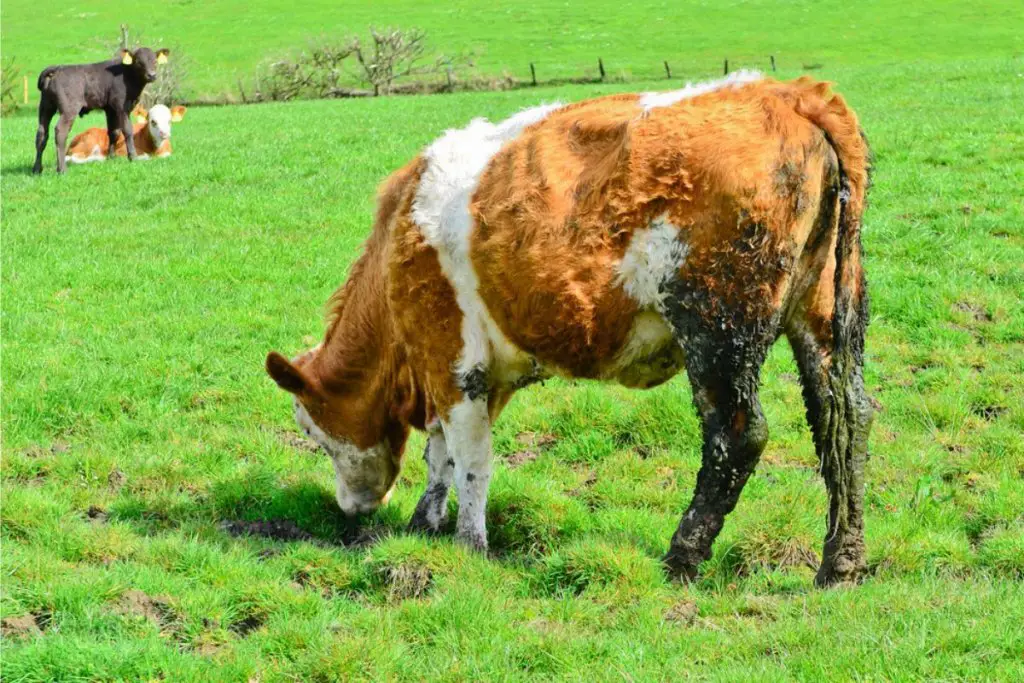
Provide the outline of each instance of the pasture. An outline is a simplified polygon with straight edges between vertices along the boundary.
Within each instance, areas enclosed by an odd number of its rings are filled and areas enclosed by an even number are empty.
[[[333,503],[333,468],[296,431],[289,400],[262,370],[267,350],[296,353],[321,339],[326,299],[342,281],[370,227],[376,183],[446,129],[482,115],[495,120],[539,102],[666,87],[665,81],[521,91],[193,109],[173,131],[174,157],[73,167],[57,178],[50,146],[41,177],[30,177],[35,111],[4,120],[2,139],[2,559],[3,677],[10,681],[153,679],[179,680],[878,679],[1019,679],[1024,653],[1024,211],[1023,61],[1009,3],[996,5],[974,41],[964,39],[956,12],[936,6],[933,41],[916,25],[921,58],[888,61],[882,37],[871,57],[834,39],[823,71],[858,112],[875,151],[876,172],[863,234],[872,303],[865,381],[878,406],[868,461],[866,529],[870,574],[861,586],[822,591],[812,587],[827,507],[790,350],[777,343],[765,368],[763,398],[770,443],[699,580],[688,586],[666,581],[659,560],[690,496],[700,460],[700,434],[685,376],[649,392],[554,380],[519,393],[495,427],[496,472],[488,507],[491,556],[476,556],[442,537],[430,539],[403,533],[425,481],[422,434],[413,436],[395,497],[376,514],[350,524]],[[34,46],[27,10],[12,2],[4,5],[4,49],[16,18],[25,31],[11,40]],[[515,56],[518,21],[495,46],[495,64]],[[753,26],[733,40],[759,50],[767,32]],[[619,44],[631,43],[630,16],[607,29]],[[878,1],[881,14],[864,20],[885,30],[896,5]],[[227,69],[246,38],[223,39]],[[101,123],[102,115],[77,121],[72,134]],[[485,22],[470,44],[503,27]],[[274,38],[287,44],[297,28],[290,25]],[[220,84],[213,75],[196,79],[199,89]]]

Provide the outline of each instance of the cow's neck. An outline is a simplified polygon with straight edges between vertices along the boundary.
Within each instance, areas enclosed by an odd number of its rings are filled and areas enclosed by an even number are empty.
[[[388,440],[404,440],[409,424],[410,402],[414,403],[415,390],[403,349],[394,331],[383,275],[382,255],[371,247],[356,264],[338,299],[336,316],[312,365],[321,386],[327,396],[343,402],[346,431],[360,447]]]

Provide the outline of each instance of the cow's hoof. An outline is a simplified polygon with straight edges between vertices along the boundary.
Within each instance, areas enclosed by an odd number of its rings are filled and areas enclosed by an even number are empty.
[[[681,552],[676,552],[671,550],[663,557],[663,564],[668,577],[673,580],[685,583],[693,582],[697,578],[699,571],[700,560],[691,557],[689,553]]]
[[[486,554],[488,547],[487,539],[485,534],[475,533],[467,533],[460,531],[456,535],[456,541],[460,544],[474,551],[482,554]]]
[[[427,514],[419,510],[417,510],[412,517],[407,527],[407,531],[411,533],[431,536],[440,534],[447,525],[449,519],[447,514],[440,519],[436,524],[432,524],[429,520]]]
[[[834,556],[825,558],[820,566],[815,578],[815,584],[819,587],[824,588],[844,584],[855,584],[861,581],[866,571],[866,565],[862,554],[844,553],[839,553]]]

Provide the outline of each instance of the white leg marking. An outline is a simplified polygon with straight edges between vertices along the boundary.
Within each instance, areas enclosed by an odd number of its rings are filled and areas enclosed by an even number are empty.
[[[448,131],[425,151],[427,167],[421,179],[413,207],[413,217],[429,244],[437,250],[441,269],[455,289],[457,302],[463,314],[462,330],[463,348],[457,371],[460,375],[479,365],[488,365],[493,351],[504,357],[516,356],[516,351],[500,332],[478,295],[479,281],[470,261],[469,242],[474,225],[468,204],[486,167],[503,145],[519,136],[525,128],[541,121],[563,105],[557,103],[527,109],[498,124],[493,124],[484,119],[476,119],[463,129]]]
[[[759,71],[741,70],[720,79],[696,84],[689,83],[683,88],[677,90],[665,92],[648,92],[641,97],[639,103],[646,113],[654,108],[671,106],[683,100],[688,99],[720,89],[734,87],[764,79]]]
[[[487,495],[492,472],[491,447],[491,431],[486,400],[470,401],[466,400],[452,407],[448,420],[442,423],[449,453],[454,462],[454,477],[459,499],[459,509],[456,534],[457,540],[477,549],[487,549],[486,518]]]

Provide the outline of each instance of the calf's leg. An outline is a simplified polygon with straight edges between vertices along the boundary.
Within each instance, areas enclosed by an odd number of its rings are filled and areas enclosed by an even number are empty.
[[[448,520],[447,501],[455,470],[455,462],[449,454],[443,431],[439,430],[429,434],[424,456],[427,464],[428,477],[425,491],[419,501],[409,524],[409,531],[427,533],[438,533]]]
[[[459,508],[455,539],[476,550],[487,550],[486,506],[489,483],[492,475],[491,442],[491,425],[489,417],[487,395],[473,399],[467,398],[452,407],[447,418],[442,423],[449,454],[454,464],[454,480],[459,500]]]
[[[44,93],[40,102],[38,116],[38,126],[35,140],[36,152],[36,156],[32,171],[35,175],[42,173],[42,156],[49,137],[49,129],[52,119],[56,112],[56,109]]]
[[[121,131],[124,136],[128,159],[131,161],[136,158],[136,152],[134,142],[133,126],[131,120],[130,113],[126,111],[121,113]]]
[[[57,124],[55,131],[55,140],[57,151],[57,172],[63,174],[66,169],[66,164],[67,138],[73,124],[75,116],[75,112],[62,112]]]
[[[112,109],[105,110],[109,145],[107,154],[108,158],[116,155],[116,146],[117,138],[121,125],[117,111]]]

